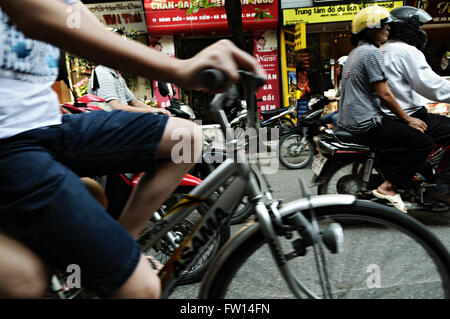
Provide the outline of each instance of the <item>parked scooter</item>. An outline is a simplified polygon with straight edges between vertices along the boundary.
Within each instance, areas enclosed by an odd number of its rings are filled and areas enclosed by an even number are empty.
[[[386,179],[386,169],[389,164],[391,169],[400,165],[407,165],[407,163],[392,163],[392,160],[385,160],[386,156],[392,159],[391,155],[404,151],[400,148],[384,147],[378,147],[374,141],[358,138],[345,130],[339,129],[325,129],[322,133],[318,142],[320,153],[316,157],[312,165],[314,176],[310,186],[318,186],[318,194],[353,194],[362,199],[376,200],[371,192]],[[437,211],[449,209],[446,204],[428,201],[425,195],[430,187],[435,186],[434,182],[450,156],[450,146],[436,145],[420,169],[415,175],[407,189],[398,190],[408,210],[431,209]]]
[[[279,136],[280,136],[288,132],[291,128],[295,127],[297,120],[297,105],[293,105],[287,108],[281,108],[273,110],[265,111],[260,112],[262,119],[259,124],[261,128],[268,128],[268,133],[270,132],[270,128],[279,128]]]
[[[319,128],[324,124],[321,118],[324,108],[329,102],[328,98],[324,96],[319,96],[311,99],[308,104],[308,108],[309,110],[301,115],[298,120],[297,126],[288,130],[280,137],[279,146],[279,160],[284,166],[290,169],[298,169],[306,167],[310,164],[316,152],[313,137],[320,133]]]

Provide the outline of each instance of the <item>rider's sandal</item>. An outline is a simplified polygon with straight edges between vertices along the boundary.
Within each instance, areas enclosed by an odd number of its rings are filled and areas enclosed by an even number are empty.
[[[389,195],[384,195],[377,191],[378,190],[373,190],[372,193],[375,197],[389,201],[396,209],[403,213],[407,213],[407,209],[399,194],[397,192],[397,194],[393,196]]]

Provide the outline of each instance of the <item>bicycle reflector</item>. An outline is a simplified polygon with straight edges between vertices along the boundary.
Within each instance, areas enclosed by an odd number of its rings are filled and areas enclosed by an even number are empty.
[[[333,254],[339,254],[343,252],[344,236],[342,227],[337,223],[330,223],[322,232],[321,234],[322,240],[325,245],[330,251]]]

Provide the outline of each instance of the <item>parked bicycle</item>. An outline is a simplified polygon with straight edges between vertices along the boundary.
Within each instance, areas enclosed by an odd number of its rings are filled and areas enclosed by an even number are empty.
[[[446,248],[431,231],[418,221],[389,207],[367,201],[361,201],[350,195],[335,195],[309,196],[304,192],[303,198],[283,204],[273,198],[266,179],[267,190],[264,194],[250,171],[243,148],[238,146],[235,141],[229,141],[228,146],[234,149],[234,158],[228,158],[188,195],[183,196],[158,222],[147,229],[138,239],[146,252],[152,253],[160,248],[168,232],[200,205],[211,201],[211,207],[194,225],[181,243],[172,246],[172,254],[159,273],[162,285],[162,298],[167,298],[183,278],[185,271],[198,261],[216,238],[228,225],[233,212],[244,195],[248,194],[256,220],[246,226],[224,245],[210,265],[202,281],[199,297],[204,298],[285,298],[289,297],[304,298],[449,298],[450,257]],[[233,102],[236,96],[228,92],[216,95],[211,104],[212,110],[217,114],[225,137],[231,128],[222,107]],[[247,280],[249,274],[253,273],[256,265],[259,272],[278,272],[286,284],[286,292],[278,291],[272,294],[270,281],[254,282]],[[245,72],[241,72],[241,78],[246,88],[249,111],[255,112],[254,90],[263,80]],[[240,295],[240,286],[254,285],[253,295]],[[224,186],[225,190],[216,197],[217,190]],[[370,274],[375,271],[373,281]],[[235,178],[229,185],[230,178]]]

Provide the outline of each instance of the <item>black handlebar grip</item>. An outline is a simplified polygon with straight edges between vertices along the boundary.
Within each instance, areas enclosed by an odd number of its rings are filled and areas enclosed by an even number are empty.
[[[200,77],[201,81],[201,85],[206,88],[212,90],[214,90],[224,85],[226,81],[225,75],[222,71],[215,69],[206,69],[201,72]]]

